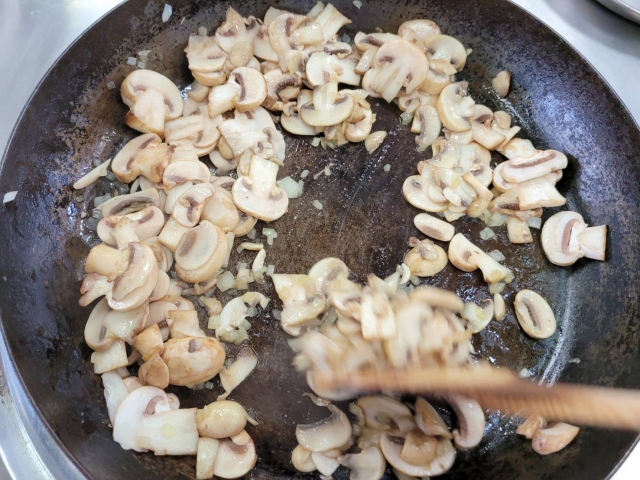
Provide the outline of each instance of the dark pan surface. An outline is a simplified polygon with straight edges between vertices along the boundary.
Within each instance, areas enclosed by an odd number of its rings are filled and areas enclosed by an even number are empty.
[[[509,246],[504,229],[497,229],[498,241],[480,241],[478,222],[459,221],[454,225],[488,250],[501,249],[517,280],[505,290],[509,314],[503,322],[494,322],[474,340],[480,357],[514,369],[531,368],[536,378],[621,387],[640,387],[637,272],[639,268],[640,196],[640,141],[635,123],[604,82],[578,54],[538,21],[510,3],[498,0],[401,2],[365,0],[360,11],[349,1],[334,2],[354,23],[345,30],[353,37],[359,29],[393,31],[406,19],[432,17],[447,34],[454,35],[474,51],[460,77],[470,81],[474,98],[494,109],[507,109],[537,147],[561,149],[571,161],[559,188],[568,197],[568,207],[581,212],[589,224],[611,226],[606,263],[583,261],[565,269],[547,263],[537,241],[531,246]],[[77,307],[85,247],[77,237],[86,230],[80,216],[93,196],[109,190],[107,180],[86,192],[84,203],[76,201],[70,184],[95,161],[110,158],[134,133],[124,125],[125,106],[119,100],[119,90],[107,90],[107,81],[119,84],[130,70],[125,59],[143,49],[153,49],[148,67],[166,75],[182,87],[191,82],[183,50],[189,34],[202,25],[214,31],[231,2],[172,0],[174,14],[166,25],[160,21],[163,2],[130,1],[107,15],[67,51],[38,88],[17,126],[2,165],[0,191],[20,190],[16,201],[0,208],[0,314],[13,357],[33,401],[70,455],[91,478],[194,478],[195,458],[157,457],[126,452],[113,442],[99,378],[92,373],[82,331],[90,310]],[[305,168],[310,170],[303,197],[291,201],[289,214],[273,224],[279,235],[266,257],[278,272],[302,273],[323,256],[340,256],[361,280],[371,270],[382,277],[392,273],[404,254],[409,236],[419,235],[411,220],[417,212],[401,198],[401,184],[425,155],[414,152],[413,136],[399,125],[397,107],[373,101],[378,120],[374,127],[391,132],[382,149],[369,156],[361,143],[332,151],[309,147],[309,139],[287,139],[287,160],[279,176],[298,176]],[[260,427],[250,429],[260,457],[251,478],[295,478],[288,456],[295,443],[294,425],[327,414],[302,396],[307,384],[289,365],[293,355],[270,312],[273,302],[253,323],[249,343],[260,357],[257,369],[230,397],[257,411]],[[608,475],[635,440],[632,433],[585,429],[566,450],[543,458],[533,453],[528,442],[513,434],[515,423],[491,412],[485,438],[478,449],[460,453],[453,469],[443,479],[602,479]],[[525,286],[537,290],[551,302],[558,319],[558,333],[547,341],[535,341],[522,334],[512,312],[512,295]],[[489,295],[478,274],[463,274],[450,268],[429,282],[453,289],[466,298],[483,298]],[[184,407],[203,406],[222,392],[218,384],[213,390],[177,390]],[[498,100],[489,87],[491,78],[504,68],[514,75],[508,102]],[[244,14],[263,15],[269,3],[252,1],[234,5]],[[278,5],[303,14],[313,3],[289,0]],[[311,177],[332,161],[332,176]],[[319,213],[311,204],[316,198],[325,206]]]

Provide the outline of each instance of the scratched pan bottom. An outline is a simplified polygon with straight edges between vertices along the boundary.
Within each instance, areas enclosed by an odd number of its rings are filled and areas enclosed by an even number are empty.
[[[506,109],[536,146],[564,151],[571,162],[558,188],[568,199],[568,207],[580,211],[590,225],[609,224],[607,262],[580,261],[568,269],[550,265],[542,255],[535,229],[533,245],[511,246],[503,228],[496,228],[497,240],[480,241],[481,222],[466,219],[455,222],[456,229],[472,238],[484,250],[500,249],[517,278],[505,290],[508,314],[502,322],[493,322],[473,340],[478,356],[501,366],[530,369],[537,378],[622,387],[639,387],[640,372],[637,283],[640,182],[636,159],[640,157],[640,142],[635,124],[610,89],[582,58],[542,24],[512,4],[497,0],[448,0],[392,2],[367,0],[359,10],[347,0],[334,4],[355,22],[344,30],[353,38],[358,30],[394,30],[406,19],[429,17],[473,51],[460,78],[470,81],[474,98],[493,109]],[[94,160],[111,158],[134,134],[122,122],[127,109],[106,83],[119,85],[130,70],[125,59],[139,51],[152,49],[148,67],[165,74],[182,88],[191,81],[183,51],[189,34],[201,25],[218,26],[230,1],[174,0],[170,22],[159,22],[163,3],[130,0],[99,21],[66,52],[40,85],[18,123],[0,170],[0,191],[21,190],[15,202],[0,208],[0,312],[5,336],[27,392],[64,451],[91,479],[194,478],[195,459],[159,457],[123,451],[112,439],[100,379],[92,373],[82,332],[90,310],[77,307],[85,248],[78,238],[86,226],[81,218],[91,195],[103,193],[105,183],[88,190],[86,202],[77,202],[70,185]],[[416,153],[412,136],[399,123],[397,107],[373,100],[377,129],[390,132],[382,147],[370,156],[361,143],[327,151],[309,146],[311,140],[287,137],[287,159],[279,175],[297,178],[308,168],[303,197],[291,201],[289,213],[271,225],[279,234],[266,256],[279,272],[304,273],[319,259],[332,255],[343,259],[361,282],[370,271],[384,277],[393,272],[407,250],[408,238],[419,235],[411,220],[418,211],[403,200],[400,187],[425,155]],[[270,312],[277,300],[254,321],[249,342],[260,362],[250,377],[231,396],[256,412],[261,426],[249,429],[260,457],[251,478],[298,478],[289,461],[296,424],[320,418],[328,413],[301,396],[307,389],[305,381],[290,365],[293,354]],[[489,414],[485,438],[477,449],[461,453],[446,479],[565,479],[606,478],[634,441],[634,434],[585,428],[570,446],[558,454],[539,458],[524,439],[515,437],[513,423],[495,412]],[[523,335],[513,315],[512,300],[515,292],[524,287],[538,291],[551,303],[558,319],[558,332],[546,341],[535,341]],[[461,273],[450,266],[427,283],[454,290],[466,300],[487,298],[488,290],[478,273]],[[184,407],[203,406],[222,392],[216,381],[213,391],[175,388]],[[512,88],[507,101],[499,100],[490,89],[490,80],[503,68],[512,72]],[[234,5],[241,13],[263,15],[269,3],[252,1]],[[313,2],[286,0],[277,5],[298,12],[308,12]],[[331,175],[312,176],[332,162]],[[324,204],[320,212],[311,205],[314,199]],[[246,253],[231,260],[252,258]],[[269,287],[263,292],[276,299]]]

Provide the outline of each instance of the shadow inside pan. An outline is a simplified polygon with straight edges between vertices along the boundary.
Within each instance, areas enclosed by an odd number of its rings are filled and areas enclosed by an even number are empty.
[[[473,51],[459,78],[470,81],[472,97],[495,110],[507,110],[537,147],[562,150],[571,160],[558,189],[568,198],[567,208],[581,212],[590,225],[610,225],[607,262],[581,261],[566,269],[549,264],[543,255],[535,229],[533,245],[510,245],[504,228],[496,228],[497,240],[480,241],[481,222],[464,219],[454,223],[456,230],[472,237],[483,250],[501,250],[517,278],[505,291],[508,315],[473,338],[478,356],[500,366],[531,370],[537,380],[556,380],[622,387],[639,387],[640,362],[635,273],[640,267],[638,251],[640,180],[636,163],[640,150],[637,128],[619,101],[587,63],[544,26],[515,6],[501,1],[443,1],[390,3],[378,0],[367,0],[359,10],[349,1],[335,3],[354,23],[343,30],[353,38],[357,31],[394,30],[406,19],[431,18]],[[71,457],[93,478],[194,477],[196,459],[160,457],[125,452],[112,440],[100,379],[91,372],[90,352],[81,334],[90,310],[77,307],[85,247],[78,237],[88,232],[82,214],[92,212],[90,199],[110,189],[107,179],[86,190],[82,202],[69,186],[90,164],[112,157],[135,133],[123,125],[126,108],[108,82],[119,85],[131,69],[125,59],[141,50],[152,49],[147,67],[165,74],[183,88],[191,82],[183,50],[189,34],[203,24],[211,33],[219,25],[230,2],[172,1],[174,12],[168,24],[161,23],[162,3],[130,1],[109,14],[70,48],[41,84],[18,124],[2,165],[0,191],[20,190],[16,201],[1,208],[0,241],[5,250],[0,258],[0,314],[14,359],[32,399]],[[373,128],[390,132],[383,146],[371,156],[360,143],[331,150],[310,147],[310,139],[287,136],[287,158],[279,176],[298,178],[304,169],[310,170],[302,197],[291,201],[288,214],[271,225],[279,234],[266,256],[277,272],[304,273],[318,260],[330,255],[343,259],[361,282],[370,271],[384,277],[393,272],[407,250],[408,237],[420,235],[411,221],[418,211],[403,200],[400,186],[426,155],[415,152],[414,136],[399,124],[398,107],[373,99],[377,120]],[[276,299],[252,324],[249,343],[260,359],[253,374],[231,396],[256,412],[260,425],[250,429],[260,457],[251,478],[298,477],[288,460],[295,443],[295,425],[327,415],[301,395],[308,390],[304,378],[291,367],[292,352],[270,309],[280,307]],[[631,433],[585,429],[565,451],[544,458],[534,454],[528,441],[514,435],[515,422],[490,411],[483,443],[471,452],[459,452],[454,468],[442,478],[566,479],[605,478],[635,440]],[[523,334],[512,312],[513,295],[522,288],[532,288],[548,299],[558,318],[558,332],[548,340],[536,341]],[[489,292],[478,272],[466,274],[449,267],[427,283],[454,290],[466,300],[488,298]],[[217,382],[212,390],[175,389],[184,407],[204,406],[222,392]],[[498,99],[490,88],[491,77],[504,68],[513,73],[512,89],[507,101]],[[240,13],[261,17],[269,4],[254,1],[241,4]],[[302,14],[311,8],[312,2],[285,1],[277,5]],[[313,175],[332,162],[331,175]],[[234,253],[231,264],[253,257]],[[277,295],[268,285],[262,291],[273,300]],[[315,199],[324,205],[321,211],[312,206]],[[546,208],[544,219],[555,212]]]

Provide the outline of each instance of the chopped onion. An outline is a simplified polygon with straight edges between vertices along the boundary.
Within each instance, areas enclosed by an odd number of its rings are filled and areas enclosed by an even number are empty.
[[[208,324],[207,328],[213,330],[214,330],[220,327],[221,318],[220,315],[215,315],[210,317],[209,318]]]
[[[322,210],[323,208],[323,206],[321,202],[317,200],[314,200],[312,204],[317,210]]]
[[[241,252],[245,250],[254,251],[258,251],[263,249],[264,247],[262,243],[255,243],[243,242],[236,248],[238,254],[243,253]],[[239,264],[238,269],[239,267],[242,264]]]
[[[247,237],[252,240],[254,240],[256,236],[256,232],[255,228],[253,228],[247,233]]]
[[[300,178],[306,178],[309,174],[310,173],[309,170],[305,169],[305,171],[304,169],[300,175]]]
[[[3,203],[4,204],[14,201],[18,192],[19,191],[12,191],[4,194]]]
[[[502,262],[504,261],[506,257],[498,250],[497,249],[488,253],[488,255],[498,262]]]
[[[110,90],[112,90],[116,88],[115,82],[111,81],[107,83],[107,88]]]
[[[235,284],[235,279],[232,273],[227,271],[218,277],[218,281],[217,286],[220,291],[224,292],[230,289]]]
[[[221,332],[218,336],[219,339],[225,342],[234,344],[239,346],[243,342],[248,339],[247,331],[241,328],[236,329],[238,330],[225,330]]]
[[[198,32],[198,36],[207,36],[208,34],[207,28],[203,26],[200,26],[198,29],[197,34]]]
[[[494,231],[491,228],[487,227],[480,232],[480,236],[482,240],[487,240],[491,239],[496,240],[497,238]]]
[[[287,340],[287,342],[291,348],[296,354],[301,352],[303,347],[302,343],[302,339],[300,338],[292,338]]]
[[[413,118],[413,112],[405,111],[400,116],[402,126],[403,125],[407,125],[412,122]]]
[[[411,275],[410,278],[410,282],[415,286],[416,286],[420,283],[420,279],[419,277],[415,275]]]
[[[527,378],[531,377],[532,373],[531,372],[528,368],[523,368],[519,371],[518,376],[521,378]]]
[[[278,235],[275,229],[269,228],[263,228],[262,234],[266,236],[268,245],[273,245],[273,240],[278,237]]]
[[[267,276],[272,276],[275,272],[275,264],[274,266],[273,264],[268,266],[266,273]]]
[[[137,61],[135,57],[128,57],[127,60],[127,65],[133,66],[136,65]]]
[[[324,172],[325,176],[330,176],[331,174],[331,172],[330,165],[324,168]]]
[[[172,14],[173,11],[171,5],[165,3],[164,8],[162,14],[162,21],[163,23],[167,22]]]
[[[537,229],[540,229],[542,224],[542,219],[539,217],[532,217],[527,220],[527,223],[529,227]]]
[[[146,63],[141,61],[139,63],[138,61],[137,67],[141,69],[145,69],[146,67]]]
[[[499,213],[500,212],[496,212],[490,216],[485,222],[488,227],[494,227],[501,226],[505,224],[506,220],[505,216]]]
[[[279,310],[274,309],[272,312],[273,317],[277,320],[281,320],[281,311]]]
[[[293,179],[289,176],[286,177],[276,182],[278,186],[283,189],[289,198],[298,198],[302,192],[302,190],[299,183]]]
[[[313,147],[317,147],[320,145],[321,139],[320,137],[314,137],[311,142],[311,146]]]
[[[391,169],[391,165],[389,164],[385,164],[383,168],[384,172],[389,173]]]
[[[578,358],[574,358],[567,361],[569,362],[566,363],[571,363],[578,364],[582,361]]]
[[[152,50],[142,50],[144,51],[139,51],[138,54],[139,57],[148,57]]]
[[[489,285],[489,291],[492,295],[497,294],[501,294],[505,288],[506,284],[505,282],[497,282]]]
[[[355,7],[359,9],[363,6],[362,2],[358,0],[355,0],[352,2]]]
[[[301,196],[304,191],[304,184],[303,180],[300,180],[297,182],[300,190],[300,194]]]

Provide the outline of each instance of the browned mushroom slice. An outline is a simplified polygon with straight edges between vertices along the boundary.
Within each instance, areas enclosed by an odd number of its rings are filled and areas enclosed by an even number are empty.
[[[209,380],[217,374],[223,366],[226,355],[224,348],[216,338],[187,337],[179,339],[171,339],[166,342],[162,358],[169,368],[170,384],[183,386],[198,384]]]

